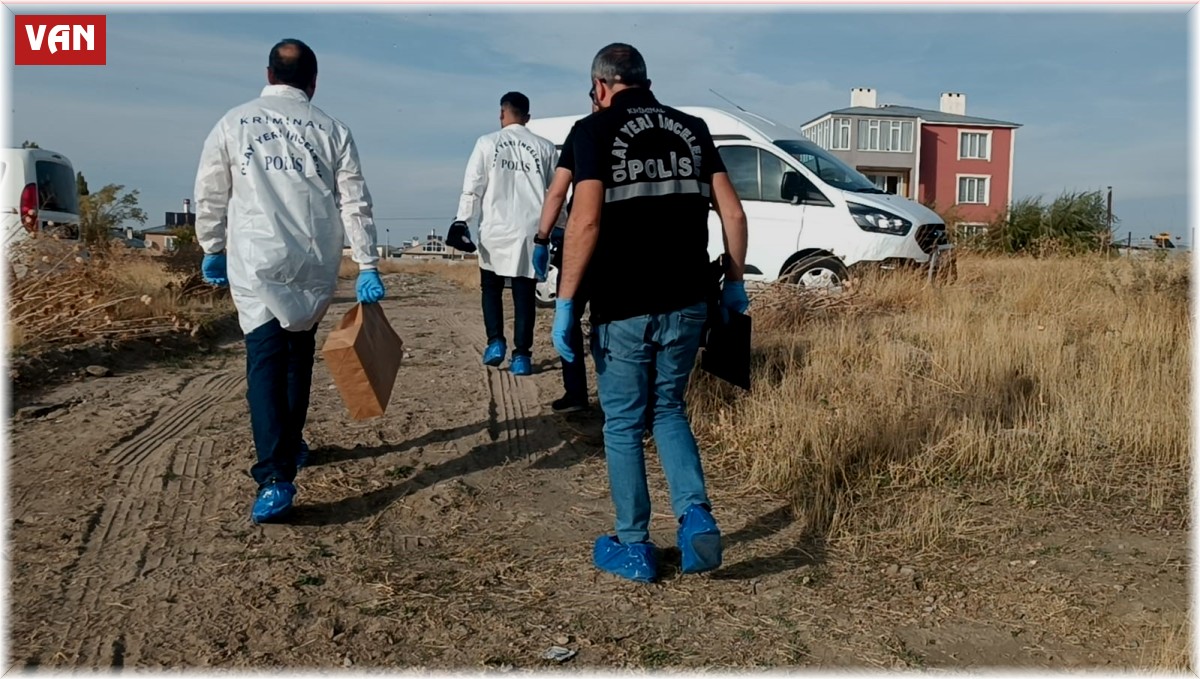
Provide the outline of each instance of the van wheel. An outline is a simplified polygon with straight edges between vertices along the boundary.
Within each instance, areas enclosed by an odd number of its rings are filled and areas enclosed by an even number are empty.
[[[537,282],[535,289],[535,304],[541,308],[553,308],[556,303],[559,268],[552,264],[547,267],[547,276],[545,281]]]
[[[827,256],[816,256],[802,259],[789,266],[782,278],[789,284],[808,289],[840,290],[849,278],[848,270],[838,258]]]

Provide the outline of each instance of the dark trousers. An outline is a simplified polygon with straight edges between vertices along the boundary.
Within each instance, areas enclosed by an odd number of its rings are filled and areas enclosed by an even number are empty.
[[[536,280],[532,278],[512,277],[512,297],[514,309],[514,343],[513,356],[531,356],[534,333]],[[489,344],[496,341],[505,342],[503,304],[502,295],[506,278],[481,268],[482,307],[486,332]]]
[[[303,332],[285,331],[275,319],[246,335],[248,398],[252,429],[258,460],[250,472],[260,488],[274,482],[295,480],[297,456],[308,411],[314,361],[316,328]]]
[[[586,401],[588,397],[587,374],[585,362],[585,343],[582,331],[581,321],[588,301],[583,291],[579,290],[572,301],[573,316],[569,330],[568,340],[574,355],[574,361],[561,360],[562,365],[564,390],[569,398],[582,402]],[[558,283],[561,287],[561,276]]]

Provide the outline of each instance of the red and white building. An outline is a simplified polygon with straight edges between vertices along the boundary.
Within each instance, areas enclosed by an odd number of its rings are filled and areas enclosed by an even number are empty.
[[[1020,124],[966,115],[966,95],[958,93],[942,93],[939,110],[933,110],[877,103],[875,89],[857,88],[851,91],[851,107],[826,113],[803,125],[801,129],[807,137],[864,174],[882,190],[935,206],[938,211],[953,207],[961,226],[983,226],[1004,215],[1011,204],[1015,137]]]

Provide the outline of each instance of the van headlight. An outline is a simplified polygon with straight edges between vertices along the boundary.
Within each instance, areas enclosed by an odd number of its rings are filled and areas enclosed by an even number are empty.
[[[854,203],[848,203],[849,210],[856,224],[865,231],[900,236],[906,236],[912,228],[912,223],[895,214],[876,208]]]

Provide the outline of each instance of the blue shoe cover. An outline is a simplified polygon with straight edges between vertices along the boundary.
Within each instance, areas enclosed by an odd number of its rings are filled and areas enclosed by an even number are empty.
[[[680,524],[677,535],[677,543],[682,555],[681,572],[686,573],[702,573],[719,568],[722,562],[722,546],[720,532],[710,512],[701,505],[692,505],[685,512]]]
[[[532,374],[531,358],[527,356],[522,355],[513,357],[510,368],[513,375],[518,376],[528,376]]]
[[[650,542],[635,543],[627,545],[620,543],[615,536],[606,535],[598,538],[594,544],[593,558],[595,566],[601,570],[632,581],[648,583],[654,581],[657,576],[657,566],[654,547]]]
[[[499,366],[504,360],[507,351],[505,342],[500,341],[494,341],[489,344],[486,349],[483,358],[484,364],[493,367]]]
[[[281,518],[291,509],[296,490],[294,484],[290,482],[276,482],[262,488],[259,492],[252,511],[252,520],[256,523],[265,523]]]

